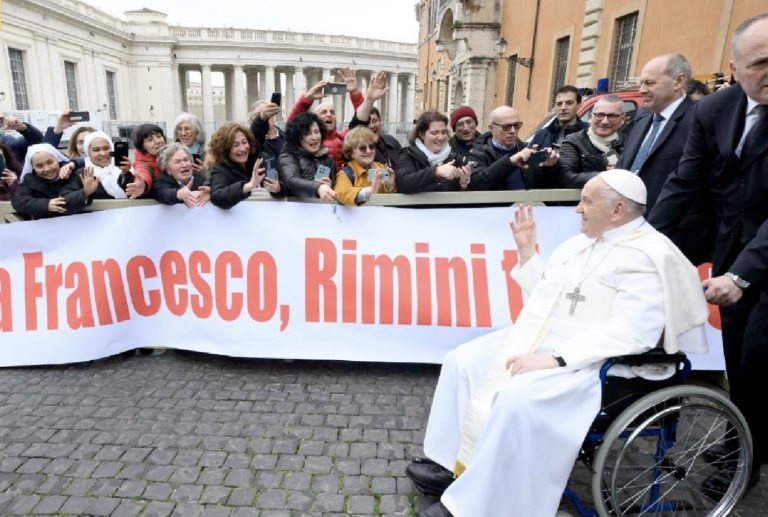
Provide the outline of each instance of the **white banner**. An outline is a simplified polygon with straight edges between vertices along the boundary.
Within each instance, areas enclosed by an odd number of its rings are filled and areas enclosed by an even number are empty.
[[[512,323],[522,307],[521,291],[507,273],[518,261],[509,226],[511,208],[423,209],[371,207],[355,208],[317,204],[265,202],[241,203],[232,209],[149,206],[106,211],[38,221],[0,225],[0,312],[1,366],[66,363],[100,358],[138,347],[160,346],[242,357],[440,363],[448,350],[472,338]],[[546,258],[556,245],[580,230],[573,208],[536,208],[541,252]],[[691,358],[698,369],[723,369],[719,331],[711,329],[710,354]],[[712,322],[719,327],[715,309]]]

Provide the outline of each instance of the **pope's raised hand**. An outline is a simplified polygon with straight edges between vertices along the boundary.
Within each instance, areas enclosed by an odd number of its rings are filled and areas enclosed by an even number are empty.
[[[514,214],[514,220],[510,222],[510,227],[521,259],[521,263],[527,261],[535,252],[535,247],[537,243],[537,237],[536,224],[533,211],[533,207],[529,205],[524,205],[516,208]]]

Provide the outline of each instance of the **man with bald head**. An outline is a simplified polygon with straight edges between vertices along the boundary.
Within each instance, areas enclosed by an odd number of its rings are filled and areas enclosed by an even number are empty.
[[[627,170],[608,170],[586,183],[576,212],[581,219],[581,233],[552,250],[547,266],[539,256],[533,208],[518,208],[510,224],[520,259],[511,274],[527,295],[525,305],[514,325],[468,342],[451,351],[443,362],[424,438],[425,459],[410,464],[405,471],[417,488],[427,494],[442,496],[439,502],[418,512],[420,517],[514,516],[552,517],[556,512],[579,450],[601,404],[600,367],[606,358],[642,353],[655,347],[662,339],[665,351],[705,352],[706,348],[703,325],[709,314],[696,270],[674,246],[643,219],[646,190],[642,180]]]
[[[665,54],[651,59],[642,69],[640,77],[640,92],[647,115],[638,119],[627,138],[622,155],[617,166],[635,172],[644,182],[648,190],[648,200],[646,211],[650,213],[667,178],[676,170],[689,135],[694,114],[695,103],[685,95],[691,72],[691,67],[686,58],[678,54]],[[706,192],[702,192],[690,208],[682,224],[671,238],[694,264],[710,261],[713,243],[714,209],[712,202]]]
[[[698,101],[687,142],[679,166],[666,182],[649,219],[660,231],[672,235],[684,221],[691,203],[708,188],[715,188],[718,227],[712,263],[712,278],[704,282],[707,299],[720,306],[724,352],[731,400],[744,412],[754,440],[754,467],[751,480],[754,485],[759,478],[759,466],[768,462],[768,429],[762,396],[768,389],[768,256],[768,113],[768,12],[746,19],[733,33],[731,48],[731,71],[737,83]],[[724,472],[722,487],[729,483],[728,472]],[[709,488],[717,488],[717,479],[712,479]]]
[[[523,124],[516,109],[508,106],[499,106],[489,113],[489,131],[479,137],[476,141],[467,158],[475,163],[469,187],[470,190],[517,190],[554,187],[553,178],[534,173],[527,163],[533,153],[532,149],[526,148],[517,135]],[[548,147],[543,166],[551,166],[557,162],[557,153]]]

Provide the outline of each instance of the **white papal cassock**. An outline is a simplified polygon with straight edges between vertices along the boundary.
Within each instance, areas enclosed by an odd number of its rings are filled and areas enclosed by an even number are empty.
[[[424,442],[424,454],[446,468],[461,474],[440,499],[456,517],[552,517],[556,511],[582,442],[599,409],[601,398],[599,368],[605,358],[644,352],[656,346],[665,329],[664,347],[669,351],[706,352],[703,324],[708,313],[696,270],[666,238],[639,218],[605,233],[597,242],[579,234],[555,249],[546,268],[538,254],[511,274],[527,294],[525,305],[515,325],[468,342],[449,353],[443,365],[435,393]],[[568,366],[510,376],[503,363],[510,355],[535,351],[557,350]],[[571,315],[571,299],[565,297],[578,286],[585,299],[577,303]]]

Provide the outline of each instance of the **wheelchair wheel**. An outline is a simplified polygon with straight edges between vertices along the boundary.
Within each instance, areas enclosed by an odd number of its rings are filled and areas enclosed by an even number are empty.
[[[714,389],[689,385],[682,385],[665,388],[647,395],[624,410],[608,428],[598,449],[593,466],[592,492],[599,516],[629,515],[680,516],[727,516],[746,490],[752,459],[752,439],[744,417],[728,398]],[[712,479],[719,482],[713,486]]]

